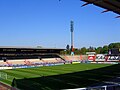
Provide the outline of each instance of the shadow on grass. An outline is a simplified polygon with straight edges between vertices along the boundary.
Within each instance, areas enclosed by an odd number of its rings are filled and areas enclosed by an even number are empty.
[[[20,79],[16,79],[16,80],[15,84],[16,82],[17,88],[18,88],[22,90],[57,90],[64,89],[77,88],[91,86],[97,85],[99,83],[104,83],[104,81],[106,81],[114,79],[116,77],[120,76],[120,64],[115,64],[117,65],[112,65],[107,67],[91,70],[82,71],[78,72],[63,74],[60,75],[46,76],[35,78],[28,78]]]

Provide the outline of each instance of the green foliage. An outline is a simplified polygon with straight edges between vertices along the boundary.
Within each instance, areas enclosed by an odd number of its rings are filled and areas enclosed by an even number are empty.
[[[88,52],[94,52],[95,50],[95,48],[91,46],[88,48]]]
[[[84,48],[81,48],[81,54],[85,55],[87,51],[86,47],[82,47]]]
[[[104,47],[103,45],[102,52],[103,54],[107,54],[109,49],[107,45],[105,45]]]
[[[66,47],[66,50],[70,50],[70,46],[68,44]]]
[[[88,47],[90,48],[82,47],[81,49],[75,48],[74,51],[75,55],[82,55],[80,54],[85,55],[87,51],[88,52],[96,52],[98,54],[107,54],[109,50],[109,49],[116,48],[120,48],[120,43],[112,43],[108,45],[104,45],[103,47],[98,47],[94,48],[93,46]],[[61,54],[64,55],[70,55],[70,51],[71,52],[69,48],[69,45],[66,46],[66,51],[62,51]]]
[[[96,47],[96,53],[98,54],[102,53],[102,47],[98,47],[97,49]]]
[[[112,43],[108,45],[109,50],[110,49],[115,48],[120,48],[120,43]]]

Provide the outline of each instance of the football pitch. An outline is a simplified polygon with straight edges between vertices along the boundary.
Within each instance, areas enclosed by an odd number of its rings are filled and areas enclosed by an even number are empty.
[[[0,70],[1,75],[0,81],[5,83],[11,86],[17,87],[18,88],[22,90],[56,90],[65,89],[76,88],[80,88],[89,86],[97,84],[103,82],[104,80],[108,80],[114,78],[119,73],[120,69],[120,65],[118,64],[114,65],[106,64],[65,64],[67,65],[50,66],[46,66],[42,67],[18,69],[6,70]]]

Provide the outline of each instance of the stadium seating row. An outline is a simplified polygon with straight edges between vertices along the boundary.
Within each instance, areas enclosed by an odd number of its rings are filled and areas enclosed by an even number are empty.
[[[2,59],[0,62],[0,66],[16,66],[29,65],[35,65],[49,63],[57,63],[62,62],[64,61],[60,58],[47,58],[45,59],[40,59],[42,60],[38,59],[24,59],[12,60],[8,60],[4,62]]]
[[[3,61],[5,60],[0,60],[0,67],[2,67],[7,66],[5,67],[12,66],[16,66],[14,67],[18,66],[22,66],[27,65],[27,66],[36,65],[43,65],[44,66],[46,64],[54,64],[58,63],[56,64],[61,63],[71,63],[72,65],[72,62],[81,62],[83,60],[87,60],[86,56],[82,55],[78,56],[80,55],[75,55],[77,56],[61,56],[58,58],[49,58],[35,59],[23,59],[9,60]]]

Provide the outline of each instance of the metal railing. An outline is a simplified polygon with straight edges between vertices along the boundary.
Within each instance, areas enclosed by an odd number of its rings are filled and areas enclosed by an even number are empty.
[[[82,88],[70,89],[65,89],[68,90],[120,90],[120,84],[116,85],[106,85],[102,86],[90,87]]]

